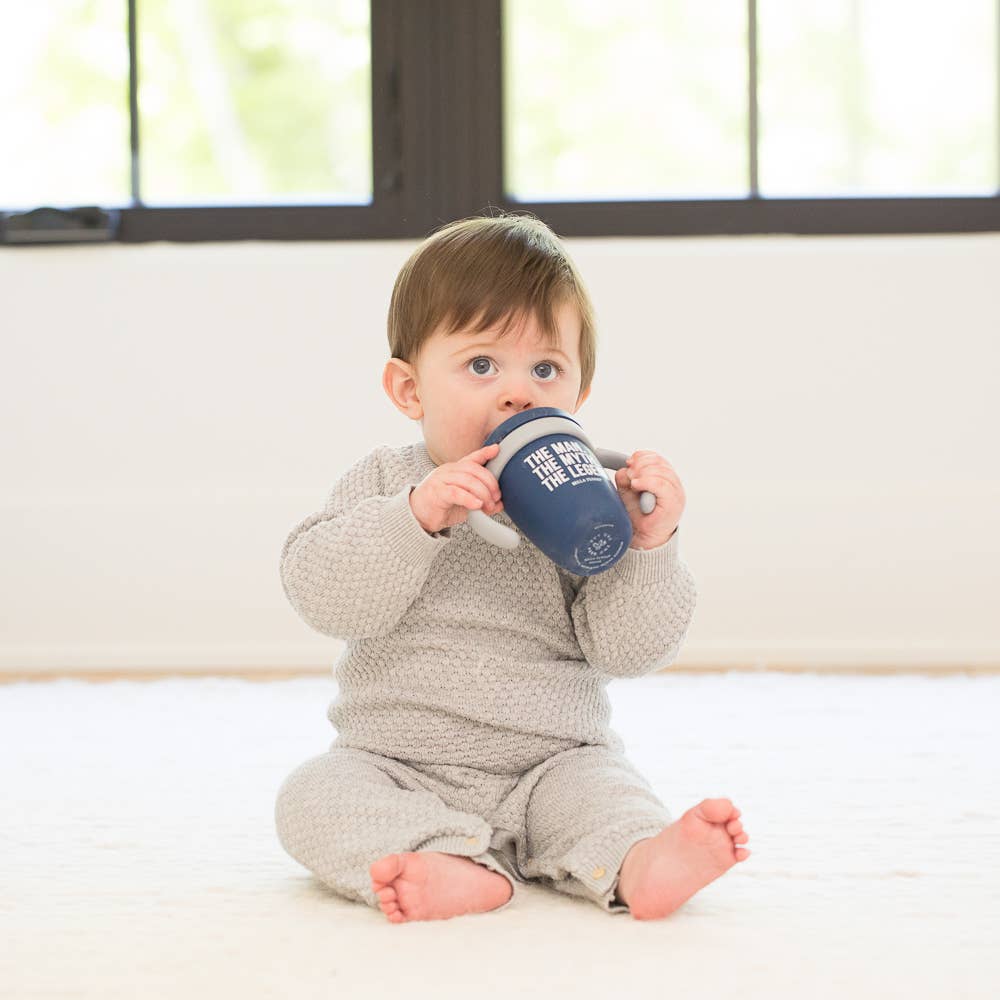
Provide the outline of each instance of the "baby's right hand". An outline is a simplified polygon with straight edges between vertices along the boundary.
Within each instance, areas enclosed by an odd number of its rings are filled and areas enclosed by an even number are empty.
[[[488,514],[493,515],[503,509],[498,482],[493,474],[483,465],[497,455],[500,445],[496,443],[479,449],[455,462],[444,463],[433,470],[410,494],[410,505],[416,518],[426,532],[433,533],[467,520],[469,510],[482,508]]]

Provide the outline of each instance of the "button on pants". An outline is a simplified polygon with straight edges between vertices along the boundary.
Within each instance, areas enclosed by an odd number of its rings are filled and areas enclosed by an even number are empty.
[[[430,850],[466,857],[509,878],[513,896],[497,911],[516,902],[519,883],[534,881],[564,893],[589,899],[610,913],[629,911],[615,896],[621,864],[634,842],[655,835],[673,820],[647,780],[625,759],[620,739],[612,733],[612,745],[586,745],[558,752],[522,774],[495,774],[461,766],[403,762],[359,748],[336,746],[300,765],[282,782],[274,810],[278,836],[287,853],[340,895],[378,907],[368,868],[384,855]]]

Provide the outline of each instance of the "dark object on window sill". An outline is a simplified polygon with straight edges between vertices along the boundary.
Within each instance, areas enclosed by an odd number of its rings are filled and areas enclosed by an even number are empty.
[[[0,243],[9,244],[66,243],[108,241],[116,238],[119,220],[119,210],[104,210],[94,205],[71,209],[59,209],[51,207],[41,207],[25,212],[0,212]]]

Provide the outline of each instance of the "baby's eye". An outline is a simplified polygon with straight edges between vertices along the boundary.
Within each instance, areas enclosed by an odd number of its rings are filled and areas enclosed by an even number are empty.
[[[542,377],[541,381],[553,381],[563,373],[563,369],[554,363],[546,360],[535,365],[535,370],[541,369],[545,371],[551,372],[551,377]],[[476,374],[485,375],[489,373],[489,369],[492,364],[492,360],[486,356],[478,356],[470,360],[469,364],[473,365]],[[485,363],[485,367],[480,363],[481,362]]]
[[[562,374],[562,370],[559,366],[552,362],[544,361],[535,366],[536,370],[540,368],[549,370],[553,373],[551,378],[543,378],[542,381],[553,381]]]

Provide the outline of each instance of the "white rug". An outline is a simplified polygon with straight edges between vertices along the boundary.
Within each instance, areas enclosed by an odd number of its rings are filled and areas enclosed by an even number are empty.
[[[274,793],[292,767],[327,748],[334,735],[324,715],[336,683],[321,678],[259,683],[222,679],[92,684],[76,681],[0,685],[0,759],[3,771],[0,907],[0,997],[7,998],[291,998],[368,997],[501,998],[521,996],[731,998],[994,998],[1000,995],[1000,677],[843,677],[771,674],[667,675],[611,683],[615,730],[676,816],[704,797],[728,796],[741,808],[752,854],[663,921],[642,922],[536,886],[523,886],[521,900],[500,912],[394,926],[377,910],[336,897],[283,852],[273,828]]]

